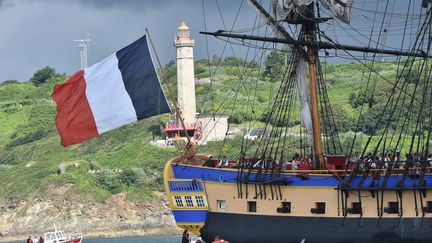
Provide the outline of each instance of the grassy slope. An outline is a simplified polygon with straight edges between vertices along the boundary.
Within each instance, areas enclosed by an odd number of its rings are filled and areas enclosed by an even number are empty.
[[[29,83],[0,85],[0,201],[11,197],[19,199],[39,194],[49,196],[50,190],[67,183],[74,183],[73,192],[91,200],[103,201],[117,191],[127,191],[130,199],[140,199],[154,197],[153,191],[162,190],[161,182],[163,166],[167,160],[178,153],[173,149],[161,149],[149,144],[153,132],[158,132],[160,126],[169,119],[167,115],[137,122],[107,133],[78,145],[64,148],[60,145],[54,123],[55,113],[55,105],[49,100],[54,84],[61,82],[66,78],[60,76],[49,80],[46,84],[36,87]],[[196,89],[197,95],[197,107],[201,109],[203,101],[207,99],[204,107],[205,111],[215,111],[229,115],[237,114],[242,112],[246,114],[254,107],[255,114],[247,119],[257,119],[266,109],[268,100],[275,94],[278,87],[278,83],[258,82],[254,79],[249,79],[239,88],[238,81],[233,70],[221,68],[218,72],[220,81],[214,82],[211,88],[209,84],[198,85]],[[354,118],[356,111],[347,103],[350,92],[357,92],[362,83],[360,79],[361,74],[359,64],[327,65],[330,97],[332,102],[343,107],[350,116]],[[107,189],[107,183],[101,183],[99,175],[86,173],[94,162],[104,168],[127,170],[132,168],[140,170],[143,180],[139,185],[118,184],[116,189]],[[202,147],[199,152],[219,154],[221,142],[214,142]],[[229,140],[224,146],[224,152],[233,151],[238,145]],[[67,164],[67,173],[63,175],[56,174],[60,163]],[[223,102],[233,97],[238,88],[237,102],[227,105]],[[396,67],[389,64],[385,69],[391,74]],[[103,179],[108,180],[112,179],[113,175],[108,175]],[[249,126],[249,122],[243,122],[243,126]],[[252,73],[257,70],[247,70]],[[257,123],[256,127],[263,124]]]

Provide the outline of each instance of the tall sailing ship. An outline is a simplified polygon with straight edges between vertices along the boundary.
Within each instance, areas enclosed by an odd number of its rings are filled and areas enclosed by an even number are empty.
[[[286,69],[273,102],[268,110],[263,136],[253,141],[246,141],[241,137],[241,150],[233,158],[215,158],[197,154],[192,142],[193,137],[178,108],[179,126],[187,140],[184,154],[167,162],[164,171],[164,184],[169,203],[177,225],[200,235],[209,243],[217,234],[232,242],[341,242],[432,242],[432,176],[431,172],[432,88],[430,53],[432,38],[432,15],[431,0],[402,0],[396,10],[406,10],[406,20],[397,23],[402,34],[399,38],[403,43],[397,48],[389,48],[383,39],[388,37],[388,25],[392,24],[391,18],[405,16],[391,11],[397,1],[358,1],[359,4],[373,4],[384,6],[384,10],[370,13],[376,26],[370,26],[371,36],[379,37],[363,47],[347,43],[339,43],[323,31],[325,24],[349,27],[351,12],[357,0],[271,0],[269,12],[258,0],[249,0],[250,5],[256,10],[263,23],[271,28],[271,35],[247,34],[229,30],[201,33],[234,42],[260,45],[250,43],[276,43],[284,45],[287,56]],[[342,145],[337,126],[339,117],[333,112],[323,71],[322,58],[334,52],[342,53],[363,66],[362,76],[368,80],[357,96],[364,101],[358,109],[357,131],[369,130],[366,136],[356,132],[350,141]],[[390,85],[391,89],[386,91],[388,97],[376,119],[366,124],[372,103],[376,85],[374,77]],[[399,68],[394,80],[383,76],[376,67],[383,56],[389,57]],[[301,121],[300,133],[293,132],[291,128],[296,115]],[[362,148],[356,152],[353,148],[358,139],[363,139]],[[358,56],[359,52],[370,59],[366,62]],[[408,31],[413,34],[408,44]],[[411,27],[415,21],[417,29]],[[299,142],[304,144],[297,150]]]

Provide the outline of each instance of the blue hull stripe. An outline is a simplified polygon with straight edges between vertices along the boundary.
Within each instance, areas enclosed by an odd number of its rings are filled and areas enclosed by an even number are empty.
[[[180,165],[173,165],[172,167],[174,172],[175,178],[182,179],[199,179],[210,182],[216,182],[236,184],[237,171],[231,171],[201,167],[195,167]],[[288,181],[287,185],[292,186],[309,186],[332,187],[337,187],[339,184],[339,180],[332,176],[327,176],[313,175],[309,176],[309,179],[305,180],[294,175],[281,175]],[[387,188],[391,188],[396,187],[398,181],[401,180],[401,176],[390,176],[387,182]],[[407,177],[405,181],[405,187],[411,187],[417,184],[418,180]],[[352,186],[357,186],[361,179],[361,176],[356,176],[352,181]],[[432,175],[425,175],[426,185],[432,185]],[[373,177],[368,176],[363,184],[366,187],[372,183]],[[383,181],[384,177],[380,179],[375,179],[375,185]],[[255,174],[250,174],[249,179],[255,179]],[[270,180],[270,176],[267,174],[266,179]],[[243,176],[247,176],[245,172]]]
[[[206,219],[207,213],[209,211],[205,210],[172,210],[175,220],[178,223],[186,222],[195,223],[204,223]]]

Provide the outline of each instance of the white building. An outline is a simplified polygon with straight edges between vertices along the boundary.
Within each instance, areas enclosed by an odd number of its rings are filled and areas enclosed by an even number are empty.
[[[228,130],[228,116],[224,115],[216,114],[201,114],[203,115],[198,115],[197,119],[199,130],[201,133],[201,137],[200,141],[201,143],[205,143],[209,141],[212,141],[223,140],[227,134],[226,134]]]

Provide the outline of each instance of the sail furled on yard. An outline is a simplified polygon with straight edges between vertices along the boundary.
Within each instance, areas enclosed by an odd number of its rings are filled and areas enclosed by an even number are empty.
[[[311,139],[313,130],[312,125],[311,115],[309,103],[309,88],[308,79],[306,75],[307,70],[306,61],[303,55],[298,54],[300,55],[296,55],[295,63],[296,67],[296,85],[298,97],[300,103],[301,113],[301,125],[307,129],[308,134]]]
[[[272,0],[273,12],[273,16],[279,21],[296,18],[302,13],[305,7],[313,2],[313,0]],[[353,3],[353,0],[319,0],[322,6],[330,11],[334,17],[346,23],[350,23],[350,15]]]
[[[280,21],[294,18],[301,13],[302,13],[305,7],[313,2],[313,0],[272,0],[272,4],[273,16],[274,16],[276,20]]]
[[[335,17],[340,20],[346,23],[350,23],[350,15],[353,3],[353,0],[320,0],[322,6],[331,11],[334,16]]]

